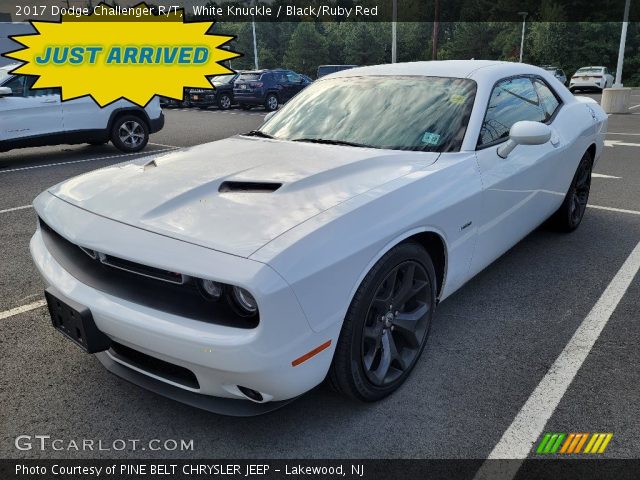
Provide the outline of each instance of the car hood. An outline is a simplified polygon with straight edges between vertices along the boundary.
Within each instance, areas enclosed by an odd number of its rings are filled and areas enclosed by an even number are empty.
[[[66,181],[50,189],[50,193],[65,201],[91,212],[123,223],[238,256],[247,257],[273,239],[306,220],[338,204],[378,186],[431,164],[437,160],[439,153],[409,152],[280,141],[247,137],[233,137],[228,139],[132,161],[97,170]]]

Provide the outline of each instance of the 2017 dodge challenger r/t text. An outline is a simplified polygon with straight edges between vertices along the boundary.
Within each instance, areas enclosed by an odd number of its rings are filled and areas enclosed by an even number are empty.
[[[602,153],[608,117],[592,99],[575,97],[548,71],[524,64],[484,61],[445,61],[385,65],[350,69],[328,75],[310,85],[256,130],[220,141],[135,160],[84,174],[48,189],[33,201],[40,223],[30,245],[33,258],[47,285],[46,297],[54,326],[119,376],[158,393],[212,411],[247,416],[274,409],[326,380],[346,396],[370,402],[392,393],[405,381],[423,351],[436,306],[544,221],[567,233],[579,227],[587,206],[593,165]]]

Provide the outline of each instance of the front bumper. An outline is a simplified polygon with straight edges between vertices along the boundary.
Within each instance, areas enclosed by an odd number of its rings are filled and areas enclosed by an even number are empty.
[[[90,309],[97,327],[113,341],[149,356],[189,370],[197,377],[198,388],[187,387],[120,361],[108,351],[99,354],[99,358],[112,372],[144,387],[199,407],[207,403],[219,406],[208,410],[234,414],[234,409],[222,408],[223,403],[204,398],[199,402],[184,399],[211,396],[250,402],[237,386],[242,386],[261,392],[265,402],[290,400],[311,389],[323,380],[329,367],[335,342],[326,350],[300,365],[292,366],[292,361],[330,339],[325,332],[317,333],[312,330],[291,288],[274,270],[261,263],[215,251],[108,220],[73,206],[45,192],[33,202],[37,212],[52,229],[72,243],[159,268],[171,268],[189,275],[221,281],[249,289],[255,296],[260,309],[260,323],[254,329],[242,329],[189,319],[134,303],[100,291],[81,282],[63,268],[47,248],[39,227],[30,243],[32,257],[46,284],[52,286],[65,297]]]
[[[150,119],[150,124],[149,133],[153,134],[163,129],[165,122],[165,117],[163,112],[160,112],[160,114],[157,118],[153,119]]]

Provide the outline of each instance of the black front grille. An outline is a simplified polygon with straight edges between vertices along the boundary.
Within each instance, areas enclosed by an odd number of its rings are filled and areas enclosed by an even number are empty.
[[[186,368],[164,361],[131,348],[116,342],[112,342],[110,351],[113,356],[132,366],[140,369],[157,376],[181,385],[196,389],[200,388],[197,378],[193,372]]]
[[[260,317],[241,318],[235,313],[225,300],[215,302],[205,299],[199,292],[194,279],[188,279],[182,284],[173,283],[157,277],[145,275],[140,272],[108,265],[91,256],[87,251],[70,242],[48,226],[43,220],[39,219],[43,240],[49,252],[63,268],[81,282],[109,295],[157,310],[191,319],[231,327],[249,329],[257,327]],[[118,258],[122,265],[131,265],[143,271],[167,272],[160,269],[156,269]],[[107,257],[113,260],[117,257]]]

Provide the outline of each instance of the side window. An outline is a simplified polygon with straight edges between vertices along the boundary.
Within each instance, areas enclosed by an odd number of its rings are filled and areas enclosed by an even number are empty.
[[[298,74],[291,72],[287,72],[286,76],[289,83],[300,83],[302,79]]]
[[[56,89],[32,89],[36,79],[35,77],[28,77],[26,81],[24,92],[24,97],[38,97],[42,96],[53,95]]]
[[[526,120],[544,122],[547,118],[545,111],[539,100],[537,93],[531,80],[527,77],[518,77],[501,81],[493,89],[483,124],[481,128],[478,145],[482,146],[508,137],[510,128],[518,121]]]
[[[534,79],[534,83],[540,102],[544,109],[546,116],[545,120],[548,120],[556,111],[560,104],[559,100],[547,85],[546,83],[539,79]]]
[[[2,86],[5,87],[11,88],[13,97],[24,97],[24,83],[26,77],[22,76],[15,76],[10,80]]]

